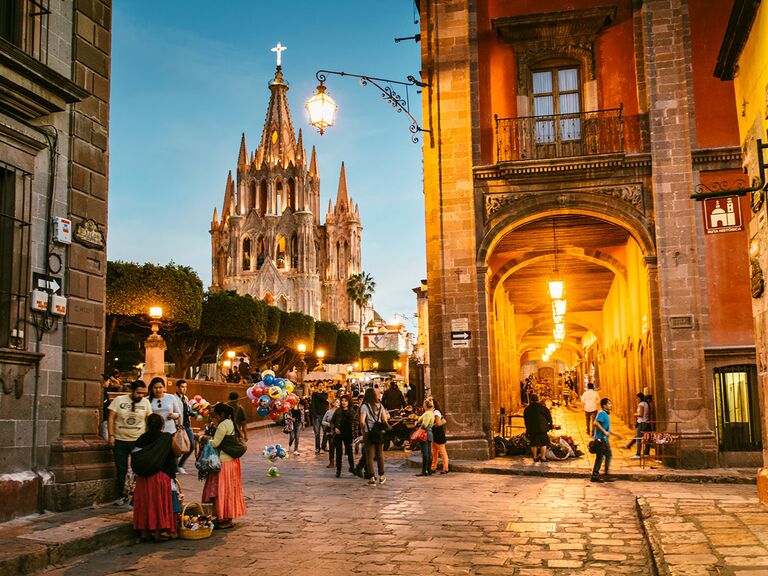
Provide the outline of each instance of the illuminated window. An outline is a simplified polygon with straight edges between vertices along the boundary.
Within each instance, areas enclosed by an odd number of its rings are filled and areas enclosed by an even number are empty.
[[[720,451],[758,451],[762,449],[756,367],[752,365],[737,365],[718,368],[714,370],[716,421],[718,441]]]
[[[549,117],[545,120],[537,120],[535,126],[535,139],[537,144],[546,144],[579,140],[581,136],[579,77],[578,69],[574,67],[567,68],[555,68],[533,72],[532,76],[533,84],[533,109],[535,117]]]

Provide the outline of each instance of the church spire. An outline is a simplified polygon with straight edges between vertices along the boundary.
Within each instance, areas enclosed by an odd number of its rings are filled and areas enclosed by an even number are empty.
[[[336,212],[345,212],[350,210],[351,204],[347,188],[345,169],[345,165],[343,161],[341,165],[336,203]]]
[[[238,162],[238,167],[248,164],[247,158],[248,158],[247,154],[246,139],[243,131],[242,135],[240,148]]]
[[[225,193],[222,214],[222,220],[226,220],[227,217],[236,213],[235,187],[231,171],[229,171],[225,188]]]
[[[304,147],[302,130],[300,127],[296,146],[296,150],[297,166],[305,166],[306,160],[306,151]]]
[[[288,166],[290,162],[296,163],[296,139],[287,99],[288,83],[284,80],[281,66],[278,66],[273,79],[269,85],[271,93],[269,104],[257,155],[257,165],[261,166],[265,163],[272,165],[279,164],[284,167]]]
[[[310,175],[315,176],[319,175],[317,166],[316,151],[315,146],[313,145],[311,153],[310,167],[309,169]]]

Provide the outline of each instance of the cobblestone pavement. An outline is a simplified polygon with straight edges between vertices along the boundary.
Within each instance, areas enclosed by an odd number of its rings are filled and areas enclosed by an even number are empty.
[[[593,484],[582,478],[548,478],[454,473],[426,478],[416,477],[414,469],[404,466],[403,452],[387,452],[387,484],[372,487],[345,471],[340,480],[326,467],[327,459],[310,451],[281,463],[282,478],[266,477],[267,464],[259,456],[264,444],[284,441],[284,436],[272,428],[254,433],[244,463],[248,513],[233,530],[216,531],[211,538],[197,541],[178,540],[160,544],[143,544],[97,553],[48,571],[47,575],[184,573],[234,575],[260,573],[288,575],[319,574],[500,574],[519,576],[580,574],[585,576],[654,575],[652,550],[660,564],[658,573],[678,576],[709,575],[755,576],[768,573],[768,510],[758,506],[754,486],[624,482]],[[198,500],[201,486],[194,477],[183,476],[187,501]],[[311,434],[305,434],[303,442],[309,444]]]

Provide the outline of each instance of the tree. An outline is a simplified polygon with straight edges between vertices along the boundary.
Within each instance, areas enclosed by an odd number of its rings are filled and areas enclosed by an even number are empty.
[[[331,361],[333,363],[351,363],[358,360],[360,356],[361,342],[361,338],[359,334],[349,330],[339,330],[337,335],[335,352]]]
[[[315,329],[314,346],[315,350],[322,349],[325,351],[325,357],[329,360],[335,358],[339,329],[335,323],[326,321],[317,321],[315,324]]]
[[[359,274],[352,275],[347,281],[346,290],[348,297],[359,307],[359,332],[362,343],[363,312],[370,302],[375,291],[375,283],[371,275],[361,271]]]
[[[121,327],[127,332],[135,332],[138,336],[148,334],[150,324],[148,314],[149,306],[163,306],[162,326],[169,331],[193,331],[198,330],[202,313],[203,289],[201,280],[191,268],[177,265],[172,262],[165,266],[148,263],[144,264],[116,261],[107,263],[106,294],[106,305],[107,327],[105,341],[105,350],[109,349],[112,337],[116,330]]]

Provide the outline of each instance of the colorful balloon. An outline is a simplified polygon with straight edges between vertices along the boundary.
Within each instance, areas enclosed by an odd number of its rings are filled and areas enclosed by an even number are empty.
[[[295,388],[294,384],[289,380],[287,380],[283,388],[288,394],[294,393],[293,392]]]
[[[267,391],[267,396],[268,394],[269,398],[276,399],[281,395],[282,390],[277,386],[272,385]]]

